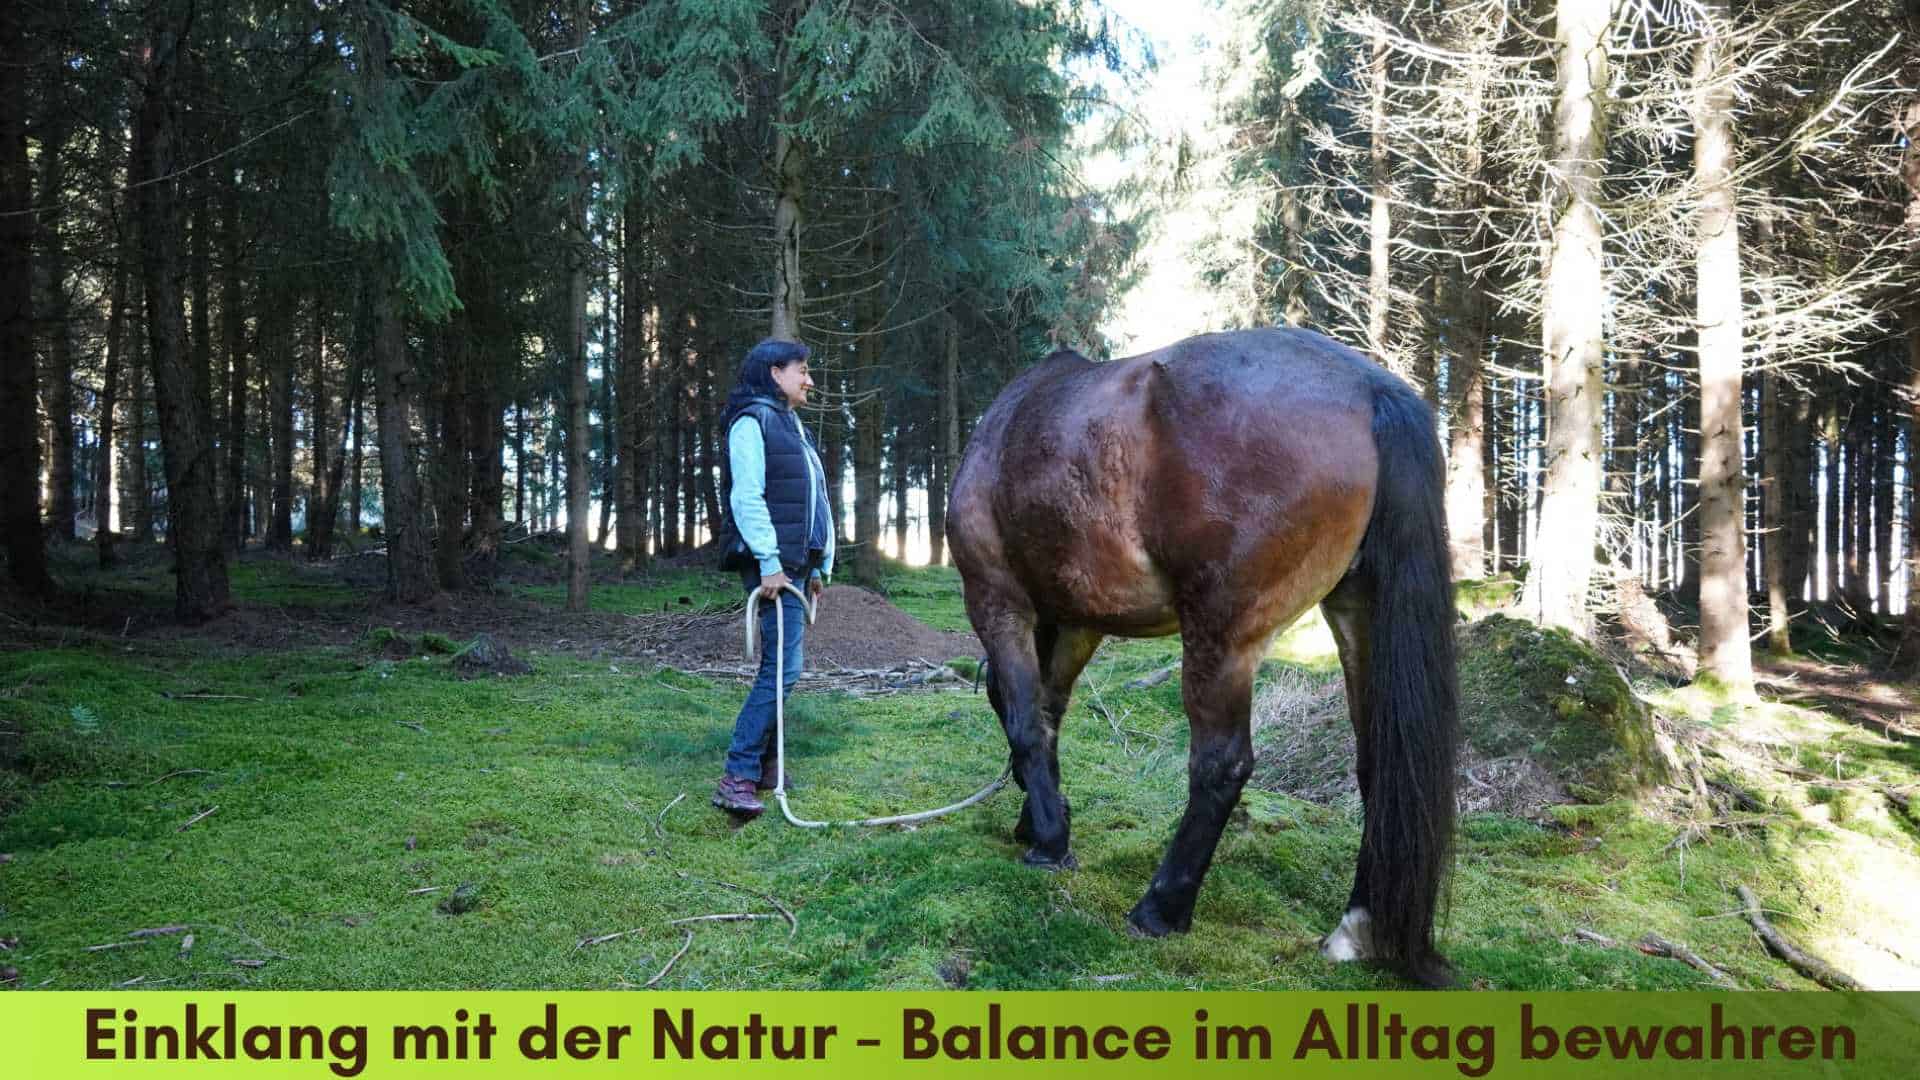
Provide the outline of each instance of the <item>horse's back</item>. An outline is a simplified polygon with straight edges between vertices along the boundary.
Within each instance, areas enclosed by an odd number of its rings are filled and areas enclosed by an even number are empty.
[[[1332,587],[1363,531],[1378,465],[1370,434],[1372,395],[1384,373],[1361,355],[1309,331],[1261,330],[1202,335],[1138,356],[1097,365],[1072,356],[1051,359],[1012,382],[981,420],[954,484],[948,527],[956,560],[968,580],[1016,586],[1042,617],[1123,634],[1158,634],[1177,629],[1183,600],[1203,579],[1227,588],[1295,593]]]

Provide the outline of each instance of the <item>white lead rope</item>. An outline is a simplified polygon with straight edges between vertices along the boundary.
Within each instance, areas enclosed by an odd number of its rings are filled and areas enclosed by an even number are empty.
[[[776,745],[774,794],[786,819],[794,825],[809,828],[822,828],[830,826],[879,826],[915,823],[952,813],[983,801],[1005,785],[1011,775],[1011,763],[995,780],[962,801],[937,809],[901,815],[834,822],[801,819],[791,811],[785,789],[784,758],[784,605],[776,602]],[[758,661],[758,613],[763,596],[757,588],[750,593],[746,614],[747,655],[750,661]],[[790,582],[783,588],[800,599],[809,626],[817,619],[817,603],[811,601],[799,587]]]

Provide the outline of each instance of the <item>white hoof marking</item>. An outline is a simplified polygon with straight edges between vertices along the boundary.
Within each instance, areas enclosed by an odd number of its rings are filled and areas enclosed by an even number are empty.
[[[1321,952],[1326,959],[1337,962],[1364,960],[1373,955],[1370,914],[1363,908],[1352,908],[1347,911],[1338,925],[1323,942]]]

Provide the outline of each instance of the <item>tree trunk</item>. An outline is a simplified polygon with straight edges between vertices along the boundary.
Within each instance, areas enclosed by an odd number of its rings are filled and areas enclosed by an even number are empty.
[[[776,258],[770,337],[781,340],[798,341],[801,327],[801,310],[804,293],[800,262],[800,234],[803,220],[801,206],[804,187],[804,150],[781,126],[775,133],[774,168],[778,191],[774,223]]]
[[[936,479],[930,491],[930,523],[931,561],[932,565],[943,565],[945,561],[946,494],[957,466],[959,454],[959,409],[958,370],[959,342],[958,319],[950,313],[944,321],[944,343],[939,410]]]
[[[74,538],[76,507],[74,457],[75,435],[73,395],[73,362],[71,312],[65,243],[60,228],[65,212],[57,208],[49,215],[40,234],[44,244],[43,274],[49,302],[45,320],[50,334],[45,392],[45,401],[49,433],[47,530],[52,536],[66,541]],[[50,116],[41,138],[40,164],[43,170],[43,201],[59,202],[66,187],[64,172],[70,118],[63,115]]]
[[[849,549],[850,539],[845,529],[844,484],[848,428],[847,411],[836,401],[828,409],[822,421],[822,462],[838,552],[836,566],[852,566],[855,557]],[[844,394],[848,385],[847,378],[837,373],[828,376],[828,384],[836,395]]]
[[[310,342],[312,361],[312,379],[309,410],[311,471],[310,486],[306,504],[306,542],[310,559],[317,534],[325,533],[330,541],[333,525],[331,518],[322,524],[319,518],[333,513],[336,508],[328,488],[330,452],[329,441],[329,403],[326,375],[325,323],[327,306],[323,292],[314,292]]]
[[[599,520],[592,548],[604,551],[611,527],[613,510],[617,501],[617,478],[615,442],[617,436],[615,383],[617,379],[616,358],[613,337],[613,315],[616,305],[611,279],[613,259],[609,259],[606,270],[601,277],[602,313],[600,339],[601,350],[600,411],[601,416],[600,461],[596,473],[600,481],[600,503]]]
[[[1873,438],[1874,466],[1871,485],[1874,527],[1873,594],[1879,614],[1892,614],[1893,514],[1895,490],[1894,479],[1895,437],[1894,410],[1890,395],[1876,387]]]
[[[477,337],[470,309],[456,314],[441,334],[443,371],[436,390],[440,420],[440,437],[433,449],[434,475],[431,487],[437,525],[433,556],[436,579],[441,591],[461,591],[467,587],[463,556],[464,524],[469,501],[468,384]]]
[[[376,284],[373,300],[373,348],[376,382],[376,408],[379,433],[383,529],[386,537],[388,577],[386,599],[390,602],[413,604],[425,602],[436,594],[427,534],[422,521],[420,492],[409,412],[409,395],[412,370],[397,288],[389,283]]]
[[[128,267],[124,248],[116,248],[112,268],[102,393],[99,403],[99,451],[95,464],[94,491],[95,536],[99,566],[109,568],[115,561],[113,543],[116,524],[113,517],[115,473],[116,412],[125,346]]]
[[[265,546],[270,551],[287,552],[292,550],[293,445],[294,441],[293,391],[293,334],[289,314],[282,309],[290,298],[281,298],[280,303],[270,305],[262,316],[262,338],[268,370],[269,392],[271,472],[270,517]]]
[[[170,5],[156,2],[146,10],[150,52],[136,131],[138,174],[133,183],[147,305],[147,334],[168,484],[168,537],[175,557],[176,617],[191,623],[216,617],[229,606],[227,569],[219,535],[219,516],[213,481],[210,422],[187,345],[180,282],[182,274],[179,230],[181,223],[176,185],[177,106],[174,100],[174,80],[186,50],[186,35],[172,24]]]
[[[1558,0],[1556,31],[1557,76],[1551,172],[1559,178],[1556,213],[1544,276],[1543,315],[1543,370],[1547,375],[1547,435],[1544,487],[1524,605],[1540,622],[1584,635],[1588,631],[1587,589],[1592,570],[1600,491],[1603,339],[1602,312],[1594,298],[1604,295],[1601,231],[1596,208],[1604,148],[1604,92],[1609,80],[1605,35],[1611,17],[1608,0]]]
[[[1901,640],[1894,661],[1895,668],[1911,675],[1920,675],[1920,511],[1920,496],[1915,496],[1906,521],[1906,603]],[[1908,306],[1904,312],[1907,353],[1906,392],[1907,422],[1907,477],[1910,494],[1916,481],[1915,463],[1920,457],[1920,302]],[[1909,178],[1909,226],[1920,243],[1920,102],[1908,109],[1908,141],[1904,160]]]
[[[1868,400],[1855,398],[1845,430],[1846,491],[1846,528],[1842,538],[1845,555],[1845,596],[1855,620],[1863,620],[1871,614],[1872,604],[1867,563],[1872,541],[1870,479],[1872,472],[1871,404]]]
[[[647,563],[647,529],[644,510],[646,475],[642,459],[643,440],[650,434],[642,422],[650,416],[645,387],[650,345],[647,314],[649,298],[645,274],[644,202],[636,195],[628,198],[622,219],[620,310],[618,412],[617,496],[619,503],[616,518],[617,543],[623,572],[634,571]]]
[[[228,366],[227,441],[223,518],[223,545],[237,554],[244,548],[246,506],[244,498],[248,435],[249,356],[244,323],[244,302],[240,277],[241,227],[236,183],[230,175],[223,177],[221,188],[223,230],[221,283],[222,330]]]
[[[33,362],[32,183],[28,154],[24,103],[27,99],[26,6],[7,4],[0,16],[0,103],[0,181],[0,358],[0,464],[0,528],[4,528],[11,579],[23,592],[44,596],[53,590],[45,555],[39,501],[40,458],[37,371]]]
[[[1725,0],[1705,0],[1704,37],[1695,51],[1695,178],[1701,200],[1697,221],[1696,286],[1699,366],[1702,402],[1700,515],[1702,520],[1700,672],[1742,699],[1753,696],[1744,518],[1745,472],[1743,454],[1743,323],[1740,243],[1732,175],[1735,155],[1732,127],[1733,86],[1730,73],[1723,69],[1729,20]]]
[[[1841,444],[1838,396],[1831,398],[1822,418],[1821,430],[1824,453],[1823,560],[1824,598],[1831,603],[1839,602],[1844,592],[1841,571],[1842,499]]]
[[[1368,347],[1378,361],[1403,375],[1389,346],[1388,322],[1391,309],[1390,247],[1391,241],[1391,193],[1385,97],[1388,79],[1388,48],[1384,31],[1376,30],[1372,37],[1369,82],[1370,245],[1368,303]]]
[[[1485,282],[1470,278],[1463,271],[1456,287],[1457,319],[1453,335],[1453,356],[1449,371],[1449,394],[1453,412],[1447,465],[1446,502],[1453,577],[1457,580],[1477,579],[1486,576],[1483,534],[1485,501],[1484,451],[1486,399],[1483,359],[1487,335]]]
[[[909,475],[906,459],[907,439],[904,424],[894,428],[891,477],[894,508],[894,546],[896,558],[901,562],[905,563],[909,529],[909,509],[908,505]]]
[[[589,524],[590,494],[588,466],[589,416],[586,331],[589,261],[586,202],[583,192],[573,195],[563,231],[569,245],[567,295],[563,347],[567,358],[568,420],[566,459],[568,564],[566,610],[580,613],[589,609]],[[585,40],[585,11],[577,8],[574,15],[576,44]],[[577,166],[584,184],[585,159]]]

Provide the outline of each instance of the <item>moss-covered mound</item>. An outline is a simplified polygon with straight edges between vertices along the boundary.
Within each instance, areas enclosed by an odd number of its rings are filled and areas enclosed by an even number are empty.
[[[1459,654],[1462,724],[1470,755],[1491,758],[1526,757],[1560,780],[1574,797],[1594,801],[1641,792],[1668,779],[1666,759],[1658,745],[1651,713],[1608,660],[1569,634],[1496,614],[1473,623],[1461,634]]]

